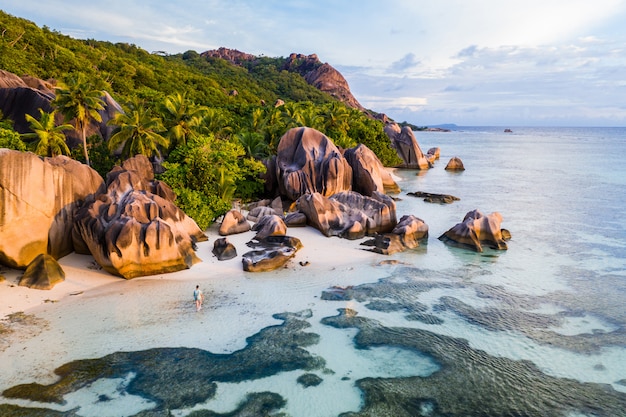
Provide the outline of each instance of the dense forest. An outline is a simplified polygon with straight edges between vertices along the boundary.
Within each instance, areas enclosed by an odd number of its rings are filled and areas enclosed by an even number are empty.
[[[383,124],[359,110],[351,108],[308,84],[302,76],[282,69],[286,58],[259,57],[240,67],[220,58],[209,58],[195,51],[172,55],[156,52],[151,53],[131,44],[71,38],[45,26],[41,28],[30,21],[9,15],[0,10],[0,69],[22,76],[27,75],[50,81],[56,88],[52,111],[26,117],[33,131],[19,134],[13,130],[13,122],[0,115],[0,147],[31,151],[46,156],[65,154],[89,164],[104,176],[120,160],[140,153],[157,160],[164,169],[159,178],[167,183],[177,195],[177,204],[203,228],[230,208],[232,197],[250,201],[263,195],[264,158],[272,157],[282,135],[291,127],[308,126],[323,132],[339,147],[348,148],[363,143],[375,152],[384,165],[393,166],[400,162],[383,130]],[[108,122],[114,128],[112,136],[106,141],[98,135],[83,138],[83,146],[67,147],[63,134],[69,130],[84,131],[84,127],[105,106],[102,97],[106,91],[124,109]],[[274,106],[279,99],[284,105]]]

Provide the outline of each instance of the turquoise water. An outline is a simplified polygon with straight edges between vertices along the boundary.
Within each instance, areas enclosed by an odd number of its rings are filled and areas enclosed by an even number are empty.
[[[503,128],[473,127],[451,132],[415,132],[423,151],[439,146],[442,158],[428,171],[397,170],[402,191],[397,197],[398,217],[412,213],[429,224],[429,241],[418,248],[388,257],[372,254],[376,262],[387,261],[384,265],[353,265],[321,287],[306,276],[291,276],[288,271],[260,276],[260,280],[283,282],[294,300],[276,300],[257,314],[274,314],[276,324],[249,335],[244,349],[221,352],[182,347],[127,351],[68,364],[57,386],[15,386],[3,394],[8,398],[31,398],[58,415],[146,415],[209,416],[222,415],[358,416],[626,416],[626,163],[626,128],[511,128],[513,133],[503,133]],[[502,226],[511,232],[508,250],[477,253],[444,245],[436,238],[473,210],[502,213]],[[449,205],[430,204],[406,194],[415,191],[452,194],[461,200]],[[457,174],[443,170],[448,159],[459,156],[467,169]],[[21,409],[10,415],[40,415],[31,409]],[[14,411],[0,404],[1,416]]]

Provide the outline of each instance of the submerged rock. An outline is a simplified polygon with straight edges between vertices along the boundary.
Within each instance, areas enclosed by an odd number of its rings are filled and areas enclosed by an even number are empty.
[[[418,191],[416,192],[409,192],[406,194],[414,197],[423,198],[424,202],[444,204],[450,204],[455,201],[459,201],[461,199],[452,195],[444,194],[429,193],[425,192]]]
[[[483,252],[483,243],[494,249],[501,250],[506,250],[507,246],[504,237],[510,238],[510,234],[507,230],[503,235],[503,230],[500,226],[502,219],[501,213],[495,212],[488,215],[484,215],[478,210],[474,210],[467,213],[462,222],[454,226],[439,237],[440,240],[447,244],[471,249],[479,252]]]

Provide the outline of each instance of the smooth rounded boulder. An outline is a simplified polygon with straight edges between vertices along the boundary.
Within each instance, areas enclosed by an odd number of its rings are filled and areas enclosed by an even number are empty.
[[[422,151],[412,130],[407,126],[401,127],[396,123],[388,123],[384,128],[384,130],[391,142],[392,146],[396,151],[398,155],[404,162],[399,166],[403,168],[425,170],[431,168],[432,165]]]
[[[65,156],[59,156],[52,158],[42,158],[32,153],[4,149],[0,150],[0,263],[12,268],[25,269],[38,255],[45,253],[59,259],[75,250],[70,238],[75,219],[75,210],[86,201],[92,200],[95,194],[104,189],[104,181],[98,173],[86,165]]]
[[[278,189],[281,195],[293,201],[305,194],[318,193],[324,196],[329,196],[338,192],[350,190],[352,185],[352,169],[339,150],[328,137],[314,129],[306,127],[291,128],[283,135],[277,148],[276,162],[276,176],[278,183]]]
[[[57,284],[65,280],[65,273],[60,265],[55,258],[47,254],[40,254],[28,265],[18,284],[20,286],[25,286],[33,289],[48,290],[52,289]]]
[[[379,159],[373,151],[363,144],[359,144],[358,146],[348,149],[344,152],[344,156],[352,168],[353,176],[352,190],[370,197],[375,190],[381,193],[400,193],[400,188],[391,175],[385,168]]]
[[[219,233],[221,236],[225,236],[247,232],[247,231],[251,230],[251,226],[244,215],[240,211],[232,209],[225,214],[222,222],[219,229]]]

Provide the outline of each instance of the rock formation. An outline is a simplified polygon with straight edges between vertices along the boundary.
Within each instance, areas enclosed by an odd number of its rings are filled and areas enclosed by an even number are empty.
[[[445,170],[457,171],[461,171],[465,170],[463,163],[461,159],[457,157],[452,157],[454,158],[451,158],[447,165],[446,164]]]
[[[74,248],[70,238],[74,220],[74,210],[85,201],[89,199],[104,186],[103,180],[98,173],[89,167],[65,156],[59,156],[52,158],[42,158],[34,154],[4,149],[0,149],[0,264],[15,268],[25,269],[39,254],[48,254],[58,259],[72,252]]]
[[[303,195],[296,203],[298,210],[305,214],[309,224],[316,228],[326,236],[337,236],[350,239],[358,239],[368,235],[391,231],[396,224],[396,209],[395,202],[389,197],[375,191],[371,197],[363,196],[355,192],[349,191],[338,193],[330,197],[325,197],[318,193]]]
[[[444,204],[450,204],[455,201],[459,201],[460,199],[452,195],[444,194],[430,193],[418,191],[416,192],[408,192],[407,195],[422,198],[424,202]]]
[[[50,103],[55,97],[54,86],[55,80],[47,81],[28,76],[19,77],[9,72],[0,70],[0,110],[5,117],[11,119],[14,123],[14,129],[19,133],[30,132],[30,124],[25,120],[25,115],[28,114],[38,119],[40,108],[46,112],[51,112],[53,109]],[[107,124],[122,108],[106,91],[102,98],[105,105],[104,109],[99,112],[102,117],[102,122],[97,122],[92,120],[87,128],[87,137],[97,133],[106,140],[110,137],[114,127]],[[72,130],[64,132],[67,138],[67,143],[70,148],[82,143],[82,139],[78,131]],[[56,114],[58,125],[64,120],[62,114]]]
[[[252,240],[246,244],[256,250],[245,253],[242,257],[242,263],[244,271],[251,272],[262,272],[274,270],[284,266],[286,262],[294,256],[298,250],[302,248],[302,244],[300,240],[294,237],[282,235],[277,235]]]
[[[319,193],[326,197],[342,191],[350,190],[352,185],[352,169],[337,147],[333,144],[331,140],[315,129],[303,127],[289,129],[281,139],[277,149],[276,162],[276,177],[280,194],[293,201],[297,200],[300,196],[310,193]]]
[[[406,126],[402,127],[395,123],[390,123],[385,126],[384,130],[390,140],[392,145],[397,152],[399,157],[404,161],[400,167],[404,168],[424,170],[431,168],[432,165],[422,151],[410,127]]]
[[[500,227],[502,220],[501,214],[497,212],[492,213],[488,215],[484,215],[478,210],[474,210],[467,213],[462,222],[457,224],[440,236],[439,239],[445,243],[451,245],[471,249],[479,252],[483,252],[483,245],[487,245],[493,249],[502,250],[508,249],[505,240],[510,239],[510,233]]]
[[[77,213],[77,219],[72,235],[76,250],[87,250],[102,268],[113,274],[127,278],[177,271],[188,268],[199,261],[194,251],[196,242],[208,239],[193,221],[167,198],[171,191],[158,196],[157,191],[169,188],[158,181],[147,179],[140,174],[148,172],[148,178],[152,177],[150,163],[145,156],[136,156],[111,172],[107,177],[107,190],[97,195],[95,200],[81,207]]]
[[[362,245],[371,247],[371,251],[387,255],[389,255],[419,246],[419,242],[428,238],[428,227],[423,220],[411,215],[404,215],[391,232],[375,235],[374,238],[362,243]]]
[[[381,193],[400,193],[400,188],[372,150],[360,143],[358,146],[348,149],[344,152],[344,156],[350,165],[353,173],[352,190],[370,197],[375,190]]]
[[[218,238],[214,243],[212,252],[220,261],[225,260],[233,259],[237,256],[237,252],[235,246],[230,242],[229,242],[227,238]]]
[[[255,239],[261,240],[269,236],[282,236],[286,235],[287,228],[281,216],[275,215],[268,215],[261,218],[252,228],[252,230],[257,232]]]
[[[222,222],[219,229],[219,233],[221,236],[225,236],[247,232],[251,229],[251,226],[244,216],[240,211],[236,210],[230,210],[225,214]]]
[[[65,273],[55,258],[46,254],[40,254],[29,264],[21,278],[18,285],[41,290],[51,290],[57,283],[65,281]]]

